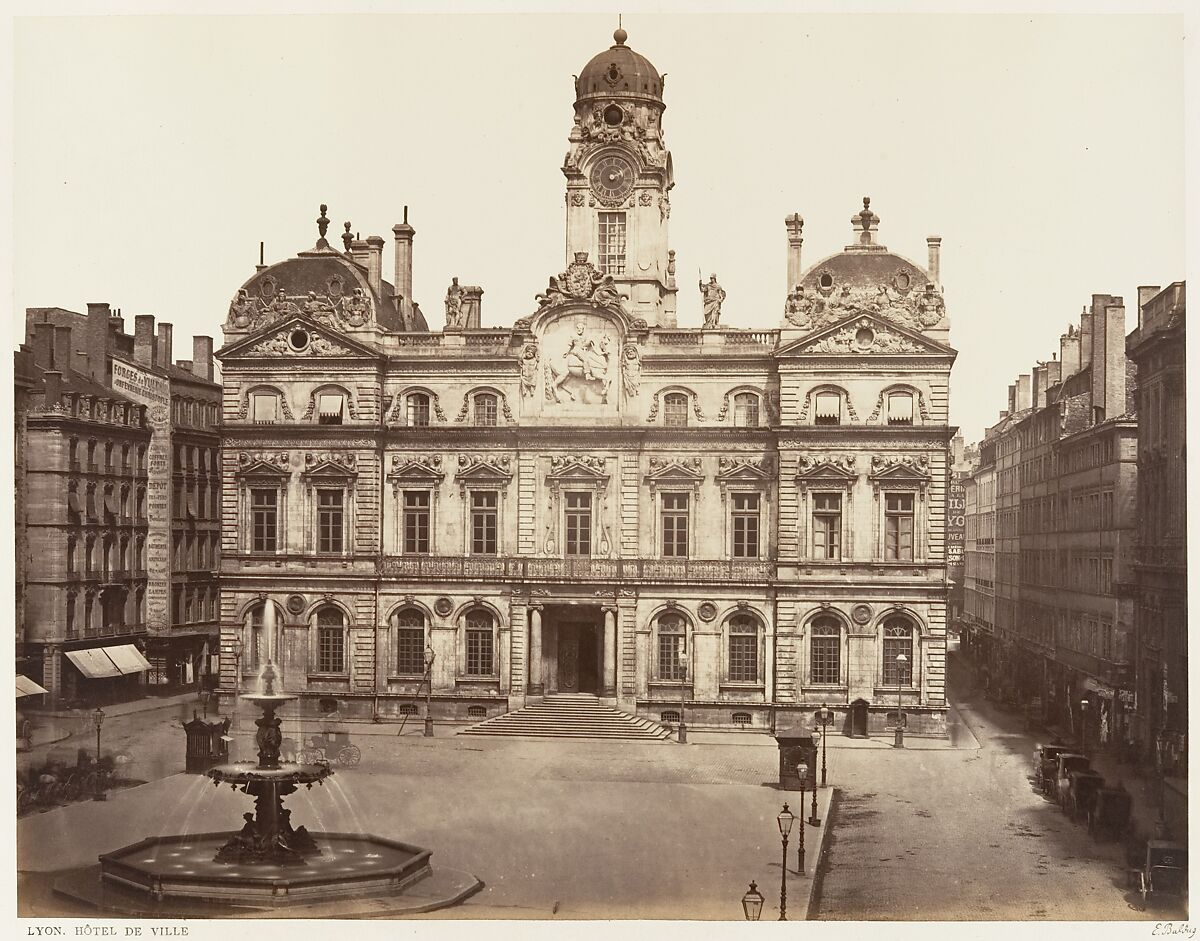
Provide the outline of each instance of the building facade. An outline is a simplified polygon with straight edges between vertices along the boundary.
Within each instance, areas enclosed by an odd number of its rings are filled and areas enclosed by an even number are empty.
[[[1133,583],[1136,648],[1136,740],[1142,744],[1142,757],[1175,781],[1176,796],[1167,803],[1186,812],[1186,790],[1177,783],[1187,774],[1187,556],[1185,340],[1186,291],[1184,282],[1176,282],[1160,292],[1157,287],[1140,288],[1140,322],[1128,338],[1128,354],[1138,367],[1138,505]]]
[[[968,564],[964,626],[989,687],[996,695],[1024,705],[1033,717],[1070,730],[1093,747],[1128,742],[1131,734],[1133,609],[1126,586],[1131,572],[1137,479],[1137,424],[1132,401],[1132,371],[1125,356],[1124,307],[1120,298],[1095,294],[1080,323],[1061,337],[1059,352],[1010,385],[1008,407],[980,444],[981,461],[968,488]]]
[[[106,304],[90,304],[86,316],[56,307],[27,310],[27,342],[16,355],[17,379],[25,388],[18,400],[18,426],[22,431],[17,490],[18,671],[47,688],[49,701],[114,701],[136,697],[151,687],[173,688],[195,682],[210,669],[208,642],[217,653],[216,557],[191,566],[180,584],[171,580],[173,531],[187,528],[173,523],[170,513],[171,436],[177,425],[181,441],[193,439],[206,450],[206,464],[218,475],[220,387],[213,380],[212,338],[196,337],[194,360],[170,364],[170,324],[155,337],[152,315],[138,316],[136,336],[126,335],[122,318]],[[171,618],[171,596],[201,587],[210,602],[207,611],[190,610],[190,617]],[[212,508],[207,525],[215,531],[219,514]]]
[[[949,470],[948,377],[954,358],[938,272],[939,239],[929,239],[927,267],[886,250],[868,199],[854,216],[852,244],[806,269],[801,265],[802,219],[786,219],[788,290],[773,329],[729,329],[719,325],[724,293],[715,276],[701,283],[706,326],[686,329],[677,324],[675,258],[667,238],[673,171],[662,128],[662,77],[617,31],[615,44],[589,62],[577,77],[565,177],[566,266],[507,327],[482,327],[482,288],[450,283],[443,330],[430,330],[411,297],[413,226],[395,225],[395,284],[382,280],[383,239],[343,237],[341,251],[329,244],[324,206],[315,247],[257,271],[236,292],[226,322],[223,367],[222,689],[246,689],[269,657],[305,712],[391,717],[410,709],[428,671],[434,714],[462,719],[490,717],[552,693],[591,693],[650,718],[724,727],[803,724],[826,701],[847,731],[880,731],[895,721],[898,701],[911,731],[943,732],[946,607],[945,506]],[[264,632],[266,605],[274,606],[276,630]]]

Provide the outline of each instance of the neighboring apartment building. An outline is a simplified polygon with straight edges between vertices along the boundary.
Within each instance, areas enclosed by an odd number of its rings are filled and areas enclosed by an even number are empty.
[[[1186,283],[1177,282],[1160,291],[1157,287],[1139,288],[1139,323],[1126,342],[1129,356],[1137,364],[1138,386],[1138,502],[1135,561],[1132,576],[1136,646],[1136,736],[1145,759],[1153,762],[1172,780],[1187,776],[1188,686],[1186,424]],[[1167,805],[1186,808],[1186,790],[1176,785],[1176,796]]]
[[[969,561],[966,608],[971,632],[985,638],[974,648],[996,694],[1021,703],[1045,720],[1071,729],[1094,745],[1129,739],[1128,711],[1132,687],[1132,608],[1125,589],[1131,562],[1137,473],[1136,423],[1131,406],[1132,372],[1124,353],[1124,308],[1120,298],[1097,294],[1083,312],[1079,329],[1071,328],[1060,338],[1060,352],[1009,387],[1009,407],[981,443],[981,463],[969,492],[968,529],[975,532],[973,578]],[[985,578],[986,550],[979,535],[987,526],[989,509],[980,494],[995,481],[995,590]]]
[[[421,689],[429,655],[434,713],[461,718],[491,717],[552,693],[589,693],[650,718],[724,727],[808,724],[823,701],[835,709],[838,728],[865,734],[889,727],[902,698],[910,730],[940,734],[945,730],[946,494],[949,470],[948,377],[954,358],[939,280],[939,239],[928,240],[926,267],[881,246],[869,200],[852,218],[853,244],[805,269],[801,266],[802,219],[788,216],[787,291],[777,329],[728,329],[718,324],[724,293],[714,277],[703,283],[706,327],[681,329],[676,322],[675,254],[666,239],[673,171],[662,130],[662,77],[617,31],[615,43],[579,72],[565,165],[566,265],[527,310],[509,311],[503,327],[482,327],[481,288],[452,282],[445,295],[445,329],[431,332],[411,296],[413,226],[395,225],[395,285],[382,280],[383,238],[343,236],[343,251],[329,245],[324,206],[315,247],[257,271],[236,291],[225,327],[223,370],[222,688],[229,694],[251,685],[269,657],[305,714],[398,716]],[[266,605],[274,605],[275,634],[264,632]],[[531,283],[537,272],[561,267],[530,260]]]
[[[217,635],[216,556],[196,560],[172,579],[171,533],[205,529],[214,547],[218,517],[209,497],[205,519],[171,520],[171,439],[203,451],[212,483],[219,481],[218,432],[220,388],[213,380],[212,340],[197,336],[194,360],[172,365],[170,324],[155,337],[152,315],[138,316],[136,336],[125,335],[123,319],[106,304],[90,304],[86,316],[59,308],[32,308],[27,311],[27,342],[16,355],[18,382],[25,383],[23,460],[19,461],[17,549],[18,597],[24,599],[24,618],[18,628],[18,671],[48,689],[50,700],[114,701],[139,696],[148,686],[168,689],[195,682],[208,671]],[[188,608],[186,617],[171,618],[171,596],[204,597],[208,608]]]

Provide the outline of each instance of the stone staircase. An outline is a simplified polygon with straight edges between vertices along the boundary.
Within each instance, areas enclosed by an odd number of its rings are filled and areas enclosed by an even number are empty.
[[[460,733],[466,735],[511,736],[582,739],[591,738],[660,741],[670,738],[670,730],[650,720],[631,715],[599,702],[598,696],[587,694],[554,694],[515,711],[488,719]]]

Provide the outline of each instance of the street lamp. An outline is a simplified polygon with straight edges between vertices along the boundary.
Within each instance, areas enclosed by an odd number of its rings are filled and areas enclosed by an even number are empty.
[[[101,747],[101,729],[105,715],[102,709],[98,707],[91,716],[96,732],[96,783],[93,801],[106,801],[106,795],[103,788],[103,779],[100,773]]]
[[[904,741],[902,695],[902,687],[904,675],[904,670],[909,659],[903,652],[896,656],[897,676],[897,712],[894,744],[896,748],[904,748]]]
[[[431,712],[431,672],[436,656],[432,646],[427,644],[423,654],[425,668],[426,704],[424,723],[424,737],[433,737],[434,733]]]
[[[204,714],[204,718],[207,718],[209,703],[212,695],[210,690],[205,689],[201,691],[200,698],[203,705]]]
[[[1086,698],[1080,700],[1080,727],[1081,753],[1086,756],[1087,752],[1088,738],[1088,729],[1087,714],[1090,703]]]
[[[742,898],[742,905],[746,921],[759,921],[762,909],[764,902],[764,897],[758,892],[756,882],[751,881],[748,890]]]
[[[782,840],[782,856],[780,902],[780,913],[779,920],[786,920],[786,878],[787,874],[786,863],[788,839],[795,817],[790,811],[787,803],[785,803],[781,812],[777,817],[777,821]]]
[[[235,663],[235,699],[233,705],[233,712],[236,717],[237,712],[238,700],[240,697],[240,692],[241,672],[240,663],[243,653],[243,642],[240,636],[235,636],[231,644],[231,650]]]
[[[832,720],[832,712],[827,705],[823,703],[817,713],[817,717],[822,727],[823,733],[821,740],[822,752],[821,777],[821,787],[827,786],[826,753],[826,744],[828,736],[828,727]]]
[[[822,737],[820,731],[814,730],[813,734],[814,744],[813,758],[814,758],[811,812],[808,822],[809,825],[820,828],[821,820],[817,815],[818,808],[817,803],[817,788],[815,768],[815,760],[816,748],[820,743]]]
[[[805,843],[805,829],[802,820],[802,824],[799,831],[798,850],[798,874],[805,875],[805,858],[806,854]],[[805,800],[807,776],[807,768],[801,765],[797,770],[797,775],[799,780],[801,792],[801,807],[802,813]],[[815,789],[815,777],[814,779],[814,791]]]
[[[679,637],[679,661],[681,700],[680,719],[678,727],[678,742],[685,745],[687,741],[687,733],[685,719],[686,688],[685,687],[688,671],[686,637]]]

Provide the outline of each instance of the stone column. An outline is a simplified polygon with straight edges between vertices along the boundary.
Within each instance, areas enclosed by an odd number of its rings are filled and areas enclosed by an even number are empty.
[[[528,672],[529,670],[528,689],[530,695],[541,695],[545,692],[542,674],[542,614],[543,606],[539,604],[531,604],[529,608],[530,630],[529,657]]]
[[[616,607],[606,606],[603,609],[604,615],[602,694],[606,696],[615,695],[616,629]]]

